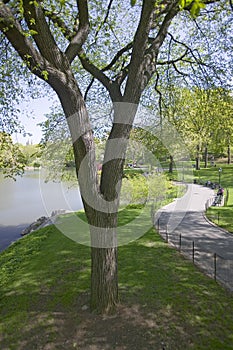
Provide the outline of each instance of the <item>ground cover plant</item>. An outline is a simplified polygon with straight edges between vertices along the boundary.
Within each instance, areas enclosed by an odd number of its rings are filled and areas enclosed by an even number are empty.
[[[88,301],[89,297],[91,264],[89,247],[75,243],[62,234],[53,225],[37,231],[18,241],[0,255],[0,297],[1,301],[0,322],[0,349],[46,349],[79,349],[83,350],[94,349],[121,349],[232,349],[233,337],[233,302],[232,295],[222,287],[201,272],[175,250],[168,246],[152,228],[140,239],[119,248],[119,277],[120,303],[115,316],[103,316],[90,312]],[[120,214],[120,224],[133,218],[140,213],[140,207],[131,207]]]

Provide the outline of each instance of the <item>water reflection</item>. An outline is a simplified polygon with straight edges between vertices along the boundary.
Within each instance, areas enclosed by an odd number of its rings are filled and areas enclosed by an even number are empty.
[[[21,233],[22,228],[31,223],[41,216],[50,216],[53,210],[63,209],[72,211],[82,209],[82,204],[78,186],[71,186],[69,182],[57,183],[51,182],[45,183],[43,179],[40,178],[38,171],[32,171],[34,170],[25,172],[23,177],[18,176],[15,181],[8,178],[4,178],[0,172],[0,250],[7,244],[7,240],[10,235],[15,238],[18,235],[19,229]]]
[[[17,225],[28,222],[30,223],[41,215],[49,216],[53,210],[59,209],[74,210],[78,210],[82,208],[82,204],[78,186],[70,186],[68,182],[58,183],[50,182],[46,183],[39,177],[39,173],[35,171],[27,171],[23,177],[17,177],[16,181],[9,179],[5,179],[0,173],[0,225]]]

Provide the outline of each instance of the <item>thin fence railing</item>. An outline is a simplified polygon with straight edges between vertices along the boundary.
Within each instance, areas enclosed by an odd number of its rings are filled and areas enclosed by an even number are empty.
[[[196,265],[208,275],[215,280],[220,282],[225,285],[228,289],[233,290],[233,260],[221,256],[215,252],[203,248],[198,240],[194,240],[190,237],[186,237],[185,235],[178,232],[168,232],[167,225],[160,218],[156,220],[155,226],[160,235],[165,241],[173,246],[178,250],[185,256],[187,257]]]

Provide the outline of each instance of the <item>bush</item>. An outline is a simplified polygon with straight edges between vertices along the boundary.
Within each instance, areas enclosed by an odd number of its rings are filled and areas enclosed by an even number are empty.
[[[121,201],[124,205],[126,203],[137,204],[142,204],[149,200],[150,201],[160,201],[164,199],[166,195],[168,188],[168,182],[164,176],[155,174],[151,175],[146,175],[138,174],[131,177],[123,179],[121,195]]]

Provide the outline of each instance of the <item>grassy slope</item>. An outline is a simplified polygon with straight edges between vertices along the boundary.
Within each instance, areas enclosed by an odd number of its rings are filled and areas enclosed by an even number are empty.
[[[81,336],[77,331],[82,322],[80,308],[89,291],[90,275],[90,248],[73,242],[59,232],[54,226],[50,226],[25,237],[13,245],[0,255],[0,298],[1,302],[0,323],[0,348],[5,349],[78,349]],[[146,235],[134,242],[119,248],[119,281],[121,302],[133,309],[137,305],[142,312],[146,325],[145,334],[149,332],[152,340],[151,345],[144,348],[159,349],[158,342],[168,344],[165,349],[232,349],[233,339],[233,296],[220,286],[197,270],[193,265],[164,243],[153,228]],[[134,216],[138,209],[131,209],[127,214],[128,218]],[[142,320],[135,326],[136,332],[140,332]],[[102,348],[110,349],[106,344]],[[112,332],[111,328],[106,331]]]

